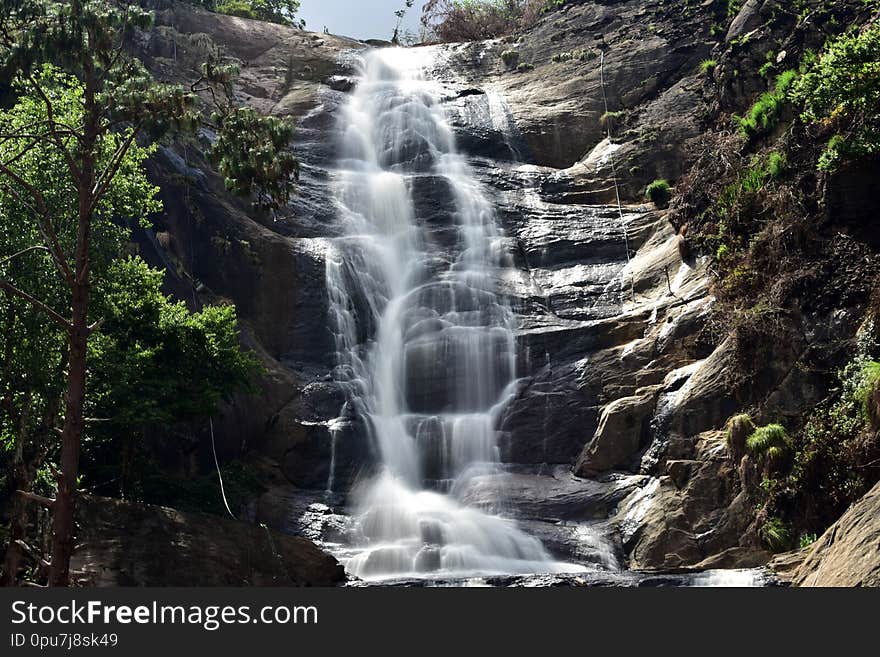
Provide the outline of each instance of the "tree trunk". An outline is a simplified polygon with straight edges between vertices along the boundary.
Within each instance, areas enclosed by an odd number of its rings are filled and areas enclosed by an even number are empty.
[[[67,586],[69,582],[69,563],[73,550],[74,528],[81,439],[84,425],[84,408],[86,373],[86,350],[88,334],[87,314],[88,302],[88,284],[76,284],[73,293],[73,327],[70,338],[68,362],[68,383],[65,398],[65,416],[61,439],[60,472],[58,479],[58,490],[53,507],[52,524],[52,554],[49,586]]]
[[[76,180],[78,195],[78,220],[75,256],[74,278],[70,282],[72,295],[71,306],[72,312],[68,354],[68,380],[65,398],[65,417],[63,427],[58,490],[52,510],[52,554],[49,586],[69,586],[69,565],[74,545],[74,530],[81,441],[84,427],[84,409],[86,377],[87,340],[89,336],[88,311],[90,284],[90,265],[89,258],[97,160],[99,149],[99,125],[101,110],[96,103],[98,88],[98,78],[91,52],[83,55],[83,137],[80,144],[81,161],[80,174]]]

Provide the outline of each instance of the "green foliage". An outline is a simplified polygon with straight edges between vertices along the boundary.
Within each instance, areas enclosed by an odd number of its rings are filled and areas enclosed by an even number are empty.
[[[788,448],[789,439],[785,429],[782,425],[776,424],[770,424],[756,429],[746,440],[746,447],[749,453],[755,455],[765,455],[772,460],[780,458]]]
[[[734,448],[745,447],[747,438],[754,433],[756,428],[750,416],[744,413],[732,417],[727,424],[726,440],[729,447]]]
[[[711,76],[718,65],[717,60],[713,59],[704,59],[700,64],[700,71],[702,74]]]
[[[501,54],[501,58],[505,65],[509,68],[514,68],[519,63],[519,59],[520,55],[518,51],[511,49],[506,49]]]
[[[877,391],[880,386],[880,362],[869,360],[862,364],[862,368],[858,375],[858,383],[853,393],[855,401],[859,404],[864,418],[867,420],[877,415],[875,410],[871,408],[871,399],[873,394]]]
[[[807,533],[809,534],[804,534],[799,538],[798,545],[799,549],[804,549],[809,547],[815,543],[818,539],[817,534],[813,533]]]
[[[732,18],[736,16],[739,12],[743,4],[743,0],[727,0],[727,17]]]
[[[34,306],[20,298],[5,295],[0,306],[0,351],[4,356],[0,378],[0,396],[8,401],[0,415],[0,448],[11,451],[21,449],[25,460],[38,467],[44,451],[56,445],[55,427],[59,426],[67,349],[66,333]],[[58,314],[67,316],[71,293],[58,271],[58,264],[43,243],[45,230],[35,219],[31,201],[12,185],[0,184],[0,278],[30,293]],[[129,231],[124,225],[144,224],[162,206],[155,197],[157,188],[148,181],[142,164],[153,150],[133,144],[127,149],[107,190],[94,211],[90,255],[92,280],[99,280],[128,239]],[[42,189],[41,197],[52,220],[60,251],[72,257],[76,243],[78,205],[65,156],[51,140],[40,140],[27,149],[19,139],[0,140],[0,162],[14,162],[20,183]],[[83,86],[76,78],[48,65],[33,70],[32,79],[52,103],[54,120],[69,127],[83,125]],[[0,113],[0,133],[34,132],[34,126],[47,124],[47,104],[31,92],[33,84],[18,79],[13,86],[17,99],[13,106]],[[98,153],[98,168],[107,168],[128,132],[110,134],[101,142]],[[76,136],[64,135],[59,137],[63,146],[72,150],[76,147]]]
[[[880,445],[875,432],[868,431],[863,392],[876,383],[880,369],[872,357],[877,348],[873,335],[873,327],[869,324],[860,332],[858,351],[854,359],[838,372],[839,385],[836,398],[817,407],[807,420],[804,427],[790,443],[792,455],[787,468],[773,474],[767,493],[765,507],[772,514],[788,519],[791,524],[808,534],[823,531],[853,503],[866,493],[880,477]]]
[[[766,92],[760,96],[745,117],[734,116],[734,120],[741,134],[749,140],[766,134],[772,131],[777,125],[783,110],[788,101],[788,93],[798,76],[798,72],[794,70],[788,70],[778,76],[774,90]]]
[[[766,177],[772,179],[778,179],[784,172],[787,166],[787,159],[784,154],[777,151],[772,151],[767,157],[764,170]]]
[[[530,71],[534,69],[534,65],[530,63],[522,62],[516,68],[517,72],[521,72],[519,73]]]
[[[875,24],[860,32],[848,33],[830,41],[819,57],[811,58],[803,74],[791,90],[791,97],[803,107],[801,118],[807,123],[821,126],[836,132],[819,160],[820,170],[834,170],[845,157],[858,157],[880,153],[880,26]]]
[[[300,7],[300,0],[220,0],[211,8],[219,13],[240,17],[278,23],[286,25],[291,25],[295,23],[295,16]]]
[[[213,119],[220,127],[217,140],[211,150],[212,160],[225,180],[227,189],[238,195],[255,197],[258,205],[273,208],[280,208],[289,201],[293,181],[299,178],[299,163],[287,147],[294,134],[294,123],[288,118],[264,117],[250,107],[231,109],[225,113],[215,113]]]
[[[224,396],[247,389],[256,365],[253,355],[240,351],[234,306],[208,306],[195,313],[190,313],[183,302],[174,302],[160,291],[165,272],[151,268],[141,259],[133,257],[114,261],[96,287],[94,314],[102,320],[101,329],[90,343],[93,368],[89,383],[91,414],[109,422],[115,433],[125,427],[139,427],[150,424],[164,425],[214,414]]]
[[[665,208],[671,199],[671,186],[669,182],[660,178],[648,185],[645,192],[646,198],[659,208]]]
[[[784,521],[776,517],[772,517],[762,527],[760,531],[762,538],[770,549],[774,552],[783,552],[790,549],[792,541],[791,533]]]
[[[224,505],[218,478],[216,472],[194,479],[181,479],[154,472],[145,477],[139,488],[138,497],[147,503],[165,506],[187,511],[223,515],[227,513]],[[232,461],[221,468],[224,490],[231,509],[236,515],[254,497],[265,491],[256,473],[245,464],[238,461]]]
[[[161,292],[164,271],[151,268],[138,257],[114,261],[95,288],[94,313],[101,318],[101,329],[89,342],[90,373],[87,383],[87,413],[97,420],[88,426],[83,445],[83,476],[87,486],[97,486],[97,493],[136,498],[143,479],[151,470],[148,448],[141,435],[148,428],[164,430],[214,414],[221,400],[236,392],[250,390],[250,380],[258,366],[253,354],[240,351],[234,306],[209,306],[196,313],[190,313],[182,302],[174,302]]]
[[[553,62],[586,61],[589,57],[589,51],[585,49],[575,49],[577,50],[567,51],[556,53],[551,58]]]

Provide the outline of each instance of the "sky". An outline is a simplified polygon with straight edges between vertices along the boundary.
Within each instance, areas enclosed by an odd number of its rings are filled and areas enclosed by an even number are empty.
[[[391,39],[396,19],[394,12],[404,6],[404,0],[301,0],[301,6],[298,17],[306,20],[306,29],[316,32],[322,32],[325,25],[332,33],[360,39],[374,38]],[[403,26],[418,33],[419,20],[425,0],[416,0],[413,8],[408,11]]]

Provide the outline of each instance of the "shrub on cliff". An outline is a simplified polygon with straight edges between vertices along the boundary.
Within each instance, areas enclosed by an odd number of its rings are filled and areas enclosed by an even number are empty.
[[[526,29],[535,24],[545,10],[557,5],[557,2],[545,0],[428,0],[424,7],[421,21],[426,30],[439,40],[449,42],[483,40],[502,36]]]
[[[754,455],[759,455],[766,456],[772,463],[780,460],[788,448],[789,439],[785,429],[782,425],[776,424],[770,424],[756,429],[746,440],[746,448],[748,452]]]
[[[646,189],[646,197],[659,208],[665,208],[671,199],[671,186],[669,182],[663,179],[652,182]]]
[[[298,25],[304,28],[304,21],[297,22],[295,16],[300,7],[300,0],[196,0],[192,3],[202,6],[211,11],[233,16],[277,23],[285,25]]]
[[[509,68],[513,68],[519,63],[519,59],[520,55],[518,51],[512,49],[508,49],[501,53],[501,58],[505,65]]]
[[[806,123],[819,126],[834,133],[819,161],[820,170],[833,170],[845,156],[862,156],[880,153],[880,26],[873,25],[860,33],[845,34],[830,42],[818,58],[813,58],[791,90],[791,97],[803,107],[802,118]]]

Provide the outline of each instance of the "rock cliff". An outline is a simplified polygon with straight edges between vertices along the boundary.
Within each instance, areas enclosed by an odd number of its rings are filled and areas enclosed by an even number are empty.
[[[761,85],[756,72],[771,43],[816,44],[825,37],[822,29],[774,19],[772,3],[749,1],[730,19],[725,1],[675,5],[659,1],[570,2],[521,36],[494,41],[433,47],[434,73],[445,84],[447,108],[460,143],[497,207],[513,261],[500,284],[512,300],[518,318],[518,389],[500,424],[506,474],[487,477],[471,496],[503,486],[519,519],[559,555],[645,569],[722,568],[762,565],[770,558],[755,526],[754,467],[728,443],[725,425],[736,413],[759,405],[766,416],[798,417],[827,394],[831,345],[852,340],[867,301],[835,304],[809,319],[816,330],[798,328],[754,341],[717,321],[710,263],[693,255],[666,213],[641,200],[646,183],[658,178],[678,180],[697,162],[696,141],[706,133],[729,131],[729,113],[746,109]],[[229,197],[194,147],[167,147],[154,160],[152,173],[162,183],[166,213],[139,241],[144,256],[169,266],[168,289],[193,304],[226,297],[236,303],[244,328],[244,343],[258,353],[266,368],[257,394],[236,398],[216,423],[221,457],[253,456],[272,487],[251,509],[254,517],[285,531],[331,540],[348,490],[373,464],[371,449],[358,418],[338,418],[343,396],[332,380],[333,347],[326,320],[325,264],[329,239],[340,234],[330,199],[335,113],[351,84],[350,52],[366,46],[346,39],[217,15],[177,4],[158,13],[158,26],[139,42],[139,52],[158,77],[192,81],[202,58],[217,48],[241,64],[240,97],[262,111],[300,119],[296,150],[304,165],[298,195],[287,210],[268,217]],[[843,582],[833,571],[846,544],[839,538],[868,517],[863,505],[820,540],[798,581]],[[418,193],[421,214],[440,226],[437,181],[426,176]],[[613,547],[585,556],[584,527]],[[186,458],[207,461],[205,435]],[[524,67],[510,69],[500,55],[514,49]],[[752,348],[748,371],[743,372],[743,346]],[[719,60],[707,71],[700,63],[711,56]],[[871,581],[868,555],[863,583]]]

